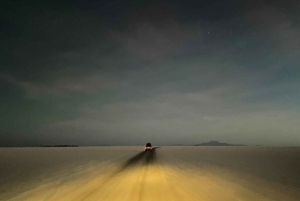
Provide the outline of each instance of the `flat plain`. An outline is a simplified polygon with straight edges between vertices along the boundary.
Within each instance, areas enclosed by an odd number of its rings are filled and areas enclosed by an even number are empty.
[[[143,146],[132,146],[124,147],[113,146],[109,147],[84,147],[48,148],[0,148],[0,200],[22,201],[49,200],[79,201],[83,200],[116,201],[179,200],[191,201],[196,200],[229,201],[240,200],[299,200],[300,194],[300,148],[296,147],[226,147],[210,147],[182,146],[158,147],[152,151],[143,152]]]

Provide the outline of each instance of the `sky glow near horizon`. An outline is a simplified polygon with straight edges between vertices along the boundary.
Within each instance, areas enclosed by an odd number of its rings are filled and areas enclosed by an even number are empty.
[[[300,146],[300,21],[299,4],[296,0],[282,1],[220,1],[214,0],[195,3],[187,1],[149,1],[126,3],[122,1],[113,1],[109,3],[101,3],[97,1],[52,1],[41,3],[37,1],[9,1],[1,6],[0,38],[1,42],[0,101],[0,146],[23,146],[53,144],[99,145],[103,144],[126,145],[144,144],[149,141],[154,144],[196,144],[212,140],[230,143],[254,145],[279,146]]]

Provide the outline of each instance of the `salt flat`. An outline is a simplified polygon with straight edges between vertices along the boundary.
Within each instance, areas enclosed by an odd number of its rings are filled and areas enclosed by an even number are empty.
[[[151,152],[143,152],[143,146],[139,147],[87,147],[53,148],[0,148],[0,200],[91,200],[182,200],[299,200],[300,194],[300,148],[237,147],[166,147],[158,148]]]

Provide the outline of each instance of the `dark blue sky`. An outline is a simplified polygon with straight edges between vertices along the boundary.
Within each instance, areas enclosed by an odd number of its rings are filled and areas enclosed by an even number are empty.
[[[110,1],[106,3],[102,1],[1,1],[0,10],[1,15],[0,28],[1,52],[0,69],[0,146],[22,146],[52,144],[71,144],[88,145],[111,144],[123,145],[142,144],[150,140],[154,144],[195,144],[211,140],[216,140],[240,144],[276,146],[300,146],[300,117],[299,113],[300,91],[300,5],[297,0],[281,1],[220,1],[122,1]]]

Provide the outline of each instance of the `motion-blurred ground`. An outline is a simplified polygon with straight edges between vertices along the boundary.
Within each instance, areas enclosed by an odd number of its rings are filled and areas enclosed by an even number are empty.
[[[6,148],[0,149],[0,200],[65,200],[103,200],[107,201],[114,200],[118,201],[151,200],[217,200],[299,200],[300,194],[300,148],[275,148],[253,147],[163,147],[147,152],[143,152],[143,147],[81,147],[77,148]]]

